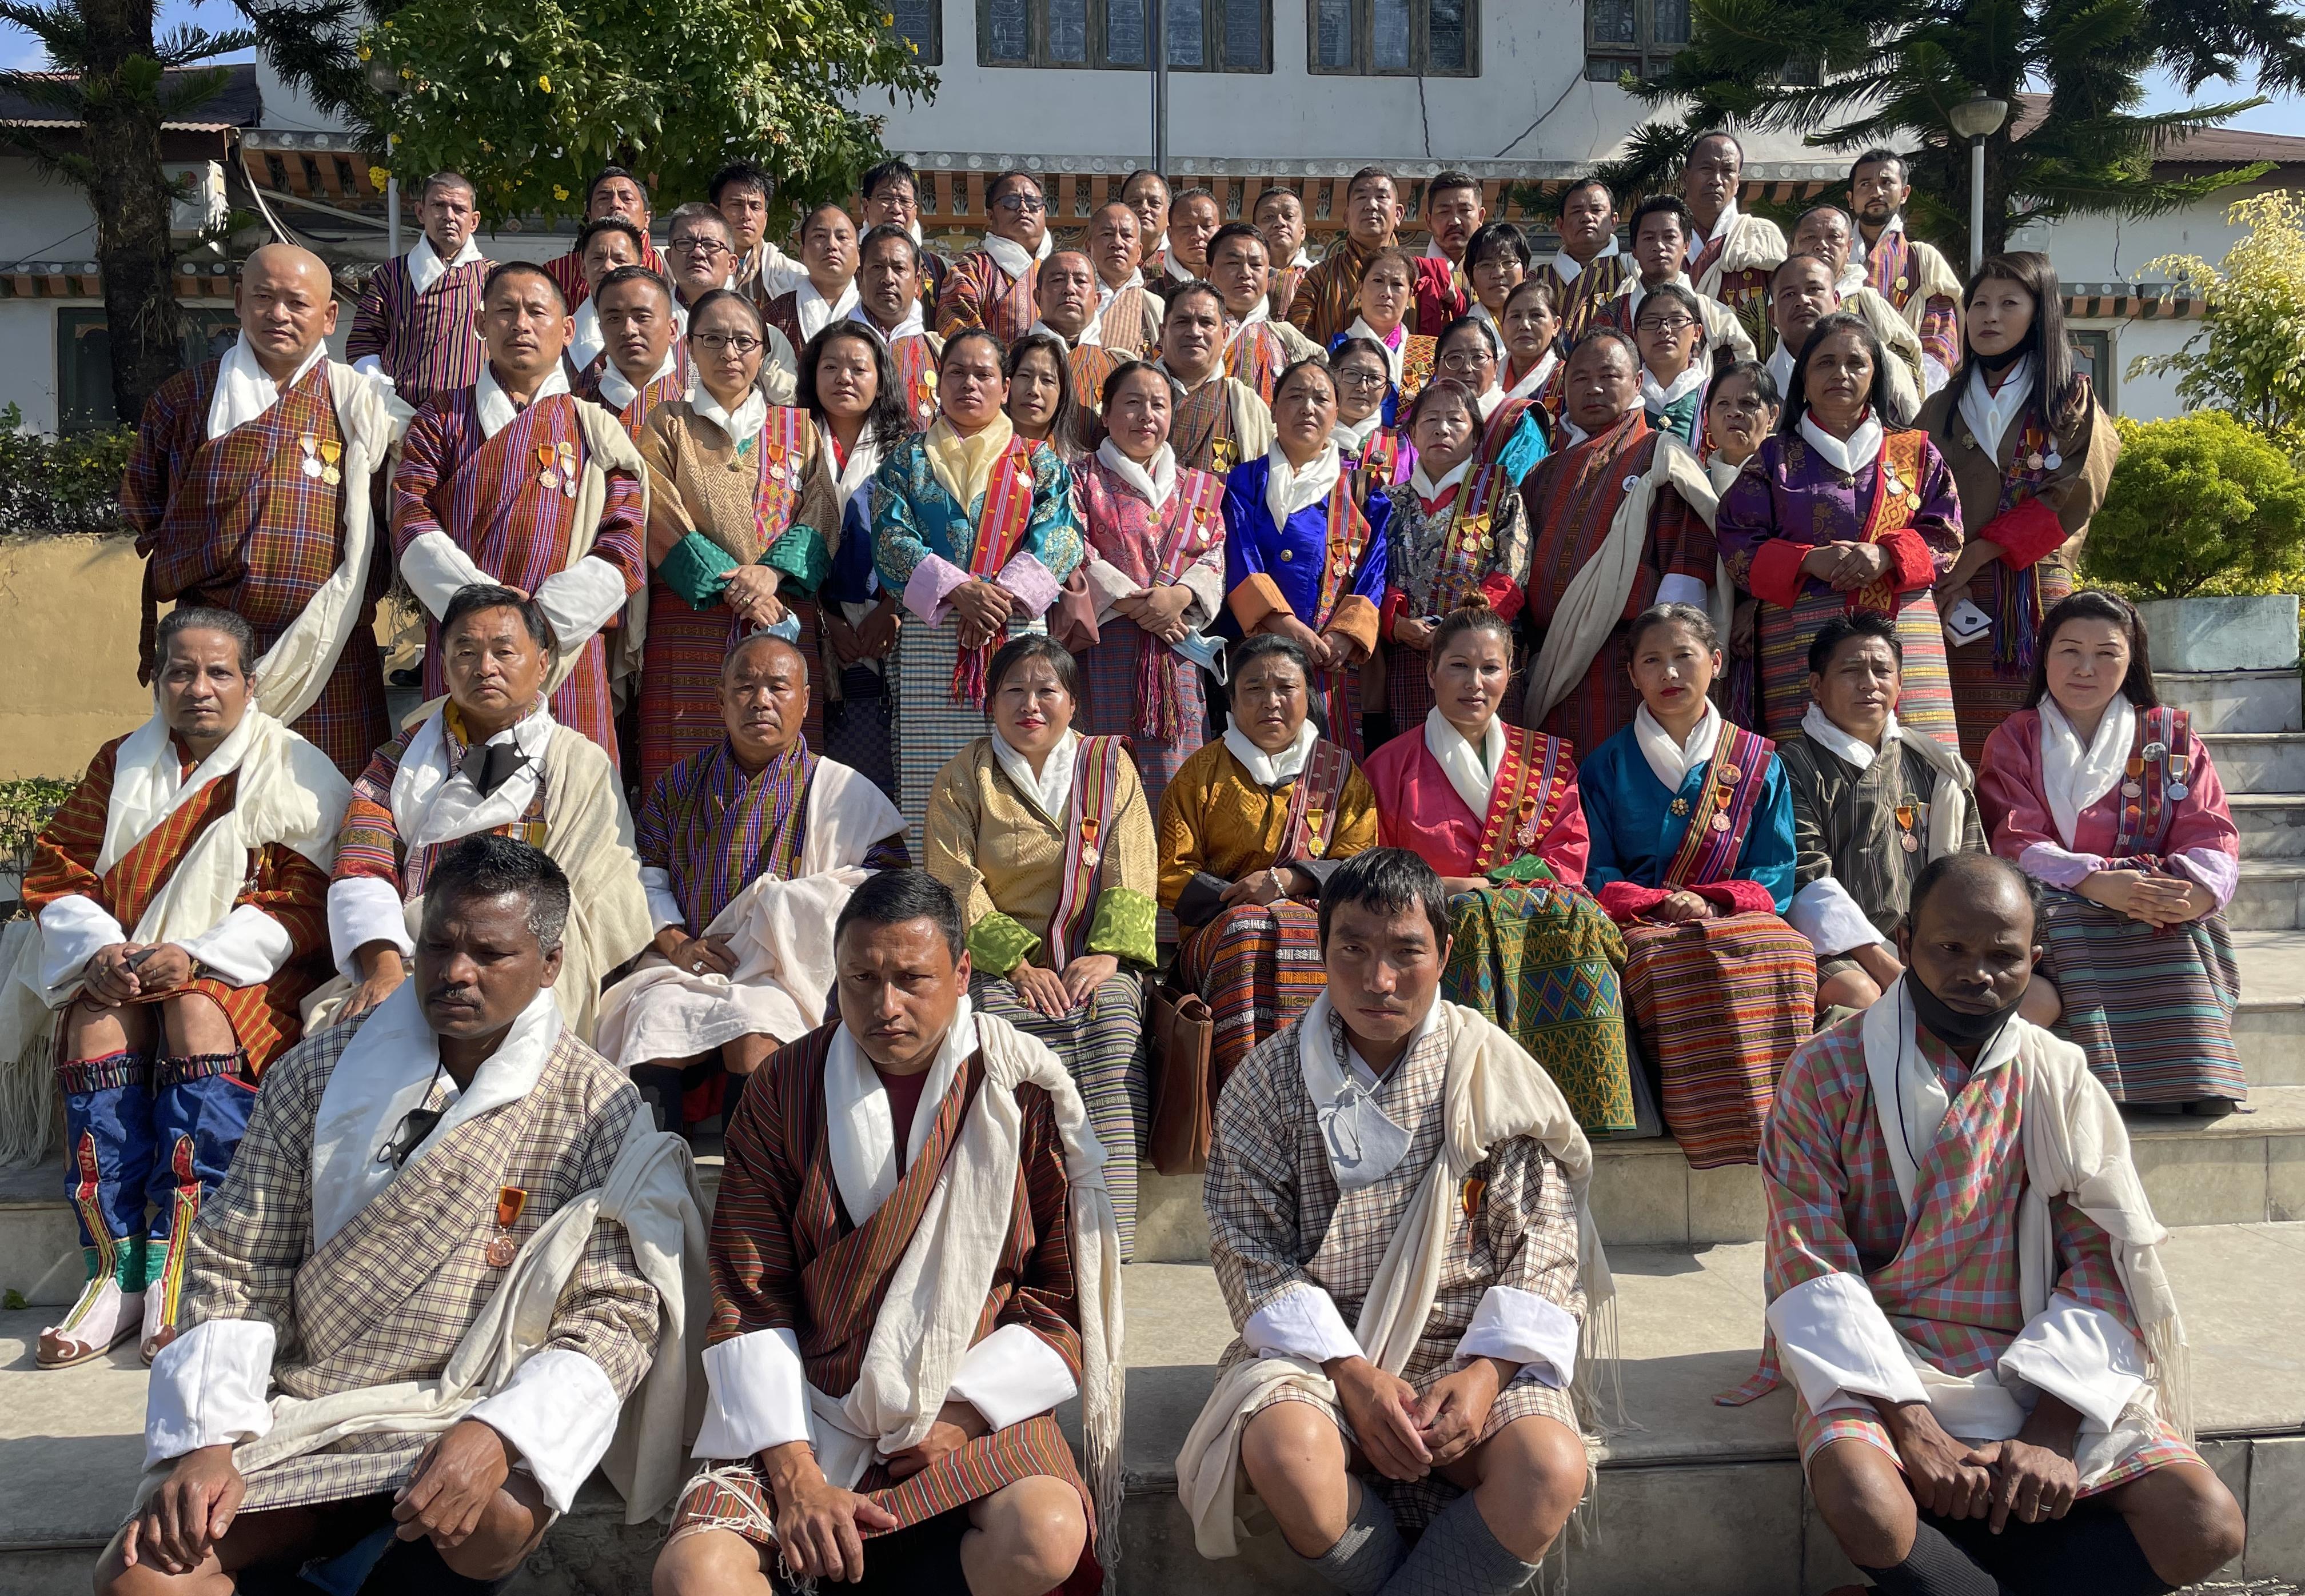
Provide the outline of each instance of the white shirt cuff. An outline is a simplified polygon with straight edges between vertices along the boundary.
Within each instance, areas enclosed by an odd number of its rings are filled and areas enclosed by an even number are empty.
[[[338,972],[356,984],[363,978],[354,955],[359,948],[371,942],[387,942],[398,951],[404,962],[413,955],[413,943],[407,930],[406,909],[395,886],[377,877],[348,877],[331,881],[326,900],[333,957]]]
[[[1324,1290],[1306,1284],[1288,1291],[1252,1315],[1241,1331],[1244,1343],[1260,1356],[1284,1355],[1320,1363],[1335,1358],[1365,1355],[1362,1348],[1343,1320],[1332,1297]]]
[[[1001,1430],[1050,1410],[1075,1395],[1078,1387],[1063,1358],[1045,1339],[1021,1323],[1004,1325],[969,1349],[953,1376],[948,1394],[973,1404],[992,1430]]]
[[[127,941],[127,934],[119,922],[91,898],[75,894],[58,898],[41,910],[38,918],[42,940],[40,978],[47,989],[59,989],[80,978],[89,962],[100,949]]]
[[[1926,1401],[1928,1394],[1905,1351],[1905,1346],[1861,1279],[1837,1270],[1814,1278],[1781,1295],[1767,1307],[1766,1321],[1776,1337],[1784,1370],[1793,1377],[1813,1413],[1836,1405],[1848,1406],[1850,1397],[1875,1397],[1894,1403]]]
[[[273,1422],[268,1396],[276,1338],[275,1326],[261,1320],[206,1320],[183,1331],[159,1352],[152,1364],[148,1385],[145,1467],[149,1468],[208,1446],[236,1443],[267,1434]]]
[[[766,1449],[796,1441],[812,1441],[809,1389],[795,1334],[788,1329],[753,1331],[707,1347],[702,1356],[709,1390],[706,1411],[691,1456],[713,1460],[749,1458]]]
[[[624,575],[604,559],[588,555],[568,569],[542,580],[533,597],[551,624],[563,651],[595,632],[624,607],[629,592]]]
[[[2109,1430],[2146,1385],[2148,1367],[2140,1344],[2114,1314],[2083,1305],[2065,1294],[2054,1294],[2046,1308],[2029,1322],[1999,1360],[1996,1370],[2005,1382],[2021,1382],[2063,1401],[2097,1428]]]
[[[673,891],[669,871],[659,867],[643,867],[641,871],[641,879],[649,907],[652,932],[669,927],[685,927],[685,913]]]
[[[279,921],[254,904],[240,904],[213,929],[178,943],[217,977],[234,988],[246,988],[268,981],[294,954],[294,938]]]
[[[489,1424],[519,1452],[518,1462],[534,1476],[547,1501],[557,1513],[568,1512],[579,1487],[595,1468],[613,1440],[622,1405],[608,1375],[591,1357],[572,1348],[548,1346],[532,1354],[516,1368],[505,1388],[474,1405],[464,1416]]]
[[[493,583],[497,580],[487,573],[443,531],[429,531],[415,537],[400,555],[400,569],[411,590],[435,621],[443,615],[457,591],[468,585]]]
[[[1533,1379],[1552,1388],[1565,1388],[1574,1379],[1581,1328],[1577,1317],[1560,1305],[1535,1294],[1516,1287],[1498,1286],[1487,1288],[1455,1352],[1459,1360],[1492,1357],[1521,1364],[1519,1379]]]
[[[387,387],[392,386],[392,379],[386,372],[379,355],[368,355],[351,362],[354,369],[372,378],[381,380]]]
[[[1931,396],[1946,384],[1950,375],[1944,365],[1934,356],[1925,352],[1922,357],[1923,397]]]
[[[1697,578],[1676,573],[1664,574],[1659,581],[1655,600],[1656,604],[1682,603],[1692,605],[1701,609],[1709,609],[1709,586]]]
[[[1838,879],[1827,875],[1798,890],[1786,917],[1792,929],[1808,940],[1817,956],[1830,956],[1887,941]]]

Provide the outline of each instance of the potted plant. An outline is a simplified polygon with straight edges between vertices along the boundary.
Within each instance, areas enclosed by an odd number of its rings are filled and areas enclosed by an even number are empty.
[[[2122,586],[2138,599],[2159,670],[2203,672],[2293,669],[2299,661],[2299,601],[2294,588],[2305,532],[2305,479],[2289,455],[2224,411],[2204,410],[2168,420],[2117,423],[2123,445],[2103,505],[2090,523],[2081,561],[2087,579]]]

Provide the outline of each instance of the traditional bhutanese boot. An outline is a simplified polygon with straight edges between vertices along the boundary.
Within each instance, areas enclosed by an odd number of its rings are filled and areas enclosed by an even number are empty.
[[[183,1299],[189,1238],[205,1195],[222,1183],[244,1130],[256,1095],[243,1048],[223,1053],[164,1057],[154,1065],[154,1130],[157,1149],[148,1193],[157,1219],[148,1246],[148,1288],[142,1313],[141,1354],[148,1365],[174,1337]]]
[[[63,1368],[100,1356],[140,1329],[145,1286],[145,1194],[153,1148],[147,1060],[137,1054],[123,1052],[56,1066],[66,1108],[67,1195],[75,1208],[89,1281],[65,1318],[43,1331],[35,1354],[40,1367]]]

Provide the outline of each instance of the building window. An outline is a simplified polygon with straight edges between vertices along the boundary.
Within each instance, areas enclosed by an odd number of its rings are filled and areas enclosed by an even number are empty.
[[[1638,78],[1650,78],[1663,72],[1671,56],[1689,43],[1691,13],[1689,0],[1586,0],[1587,54],[1585,75],[1589,81],[1614,82],[1628,74]]]
[[[979,0],[979,65],[1144,71],[1150,65],[1149,0]],[[1270,0],[1162,0],[1167,62],[1171,71],[1270,72]],[[1464,0],[1435,0],[1439,4],[1462,4]]]
[[[2111,330],[2067,329],[2075,369],[2088,380],[2093,395],[2109,415],[2119,414],[2116,400],[2116,369],[2113,358]]]
[[[1308,0],[1309,71],[1321,74],[1475,76],[1478,74],[1476,0]]]
[[[58,309],[56,344],[58,431],[63,434],[110,429],[119,425],[113,399],[108,326],[102,307],[72,307]],[[184,322],[183,360],[187,368],[221,354],[239,331],[237,318],[231,307],[181,306]]]
[[[916,61],[923,65],[941,65],[942,62],[941,14],[943,0],[890,0],[889,13],[893,19],[895,33],[914,46]]]

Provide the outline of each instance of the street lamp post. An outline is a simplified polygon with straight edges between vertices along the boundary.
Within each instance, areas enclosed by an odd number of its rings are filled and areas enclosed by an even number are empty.
[[[1971,141],[1970,202],[1970,271],[1973,275],[1981,265],[1984,252],[1985,184],[1985,140],[2001,128],[2008,112],[2007,101],[1981,95],[1950,107],[1949,117],[1955,132]]]
[[[386,198],[388,259],[401,255],[401,232],[399,184],[394,153],[396,143],[396,136],[387,132]],[[404,90],[397,68],[378,55],[368,63],[366,76],[370,89],[386,101],[396,99]]]

